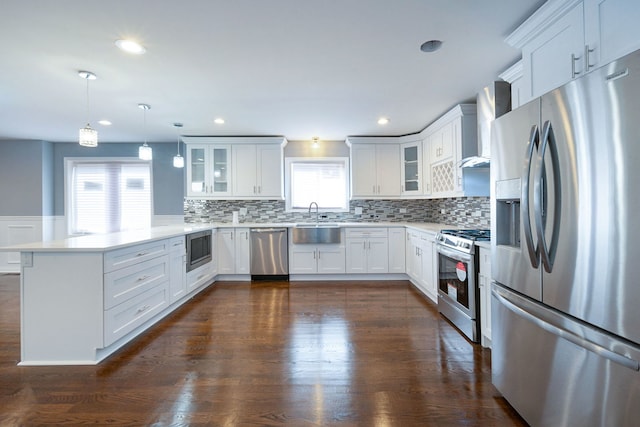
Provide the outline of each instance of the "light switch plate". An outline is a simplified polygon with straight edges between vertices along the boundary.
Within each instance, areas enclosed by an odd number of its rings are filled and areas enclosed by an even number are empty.
[[[364,212],[363,211],[362,207],[355,207],[355,213],[356,215],[360,215]]]
[[[240,208],[239,211],[239,215],[244,216],[248,215],[247,214],[247,208]]]
[[[407,209],[405,208],[400,208],[399,211],[399,213],[403,214],[407,213]]]

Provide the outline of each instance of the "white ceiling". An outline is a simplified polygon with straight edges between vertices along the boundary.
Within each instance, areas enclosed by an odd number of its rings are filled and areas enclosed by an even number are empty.
[[[0,138],[76,141],[78,129],[86,123],[86,81],[77,76],[77,70],[92,70],[99,78],[89,83],[90,122],[99,132],[100,142],[143,141],[168,142],[177,140],[174,122],[183,122],[182,135],[283,135],[291,140],[306,140],[316,135],[325,140],[341,140],[350,135],[401,135],[420,131],[455,104],[475,99],[475,94],[519,58],[519,53],[504,42],[504,38],[545,1],[541,0],[118,0],[2,0],[0,24]],[[134,57],[115,48],[115,39],[134,38],[146,46],[147,54]],[[419,49],[422,42],[441,38],[444,47],[436,53],[426,54]],[[150,103],[145,133],[139,103]],[[375,123],[381,115],[392,120],[385,128]],[[97,124],[98,119],[110,119],[114,124],[108,128]],[[213,124],[214,117],[224,117],[225,125]]]

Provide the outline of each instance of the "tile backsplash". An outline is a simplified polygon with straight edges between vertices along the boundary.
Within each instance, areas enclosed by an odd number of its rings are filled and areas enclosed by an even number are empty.
[[[431,222],[449,224],[461,227],[476,228],[490,228],[490,202],[488,197],[460,197],[445,199],[367,200],[354,200],[350,202],[349,212],[328,213],[320,212],[322,221],[370,222]],[[304,222],[315,219],[314,213],[311,218],[307,212],[286,212],[284,200],[213,200],[185,199],[184,206],[185,221],[190,223],[209,222],[231,222],[233,212],[245,207],[248,213],[240,218],[240,222],[255,223]],[[355,215],[355,207],[362,207],[362,214]]]

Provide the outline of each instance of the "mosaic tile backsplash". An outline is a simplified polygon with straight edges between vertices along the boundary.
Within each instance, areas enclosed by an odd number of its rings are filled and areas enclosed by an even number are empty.
[[[486,197],[459,197],[461,198],[439,199],[379,200],[354,200],[350,202],[349,212],[331,213],[320,212],[322,221],[339,222],[429,222],[449,224],[469,228],[490,228],[490,199]],[[277,200],[213,200],[185,199],[184,206],[185,221],[190,223],[213,222],[232,222],[232,212],[247,208],[247,215],[240,217],[240,222],[255,223],[286,223],[305,222],[315,219],[315,214],[310,218],[309,213],[285,212],[285,202]],[[362,207],[362,215],[355,215],[355,207]]]

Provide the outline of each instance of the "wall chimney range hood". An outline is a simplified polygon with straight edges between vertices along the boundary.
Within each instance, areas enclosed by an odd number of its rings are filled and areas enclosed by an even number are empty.
[[[504,114],[511,110],[511,89],[510,84],[504,81],[495,81],[478,93],[476,101],[478,129],[477,135],[478,141],[478,155],[463,159],[460,166],[463,168],[490,168],[491,127],[494,120]]]

